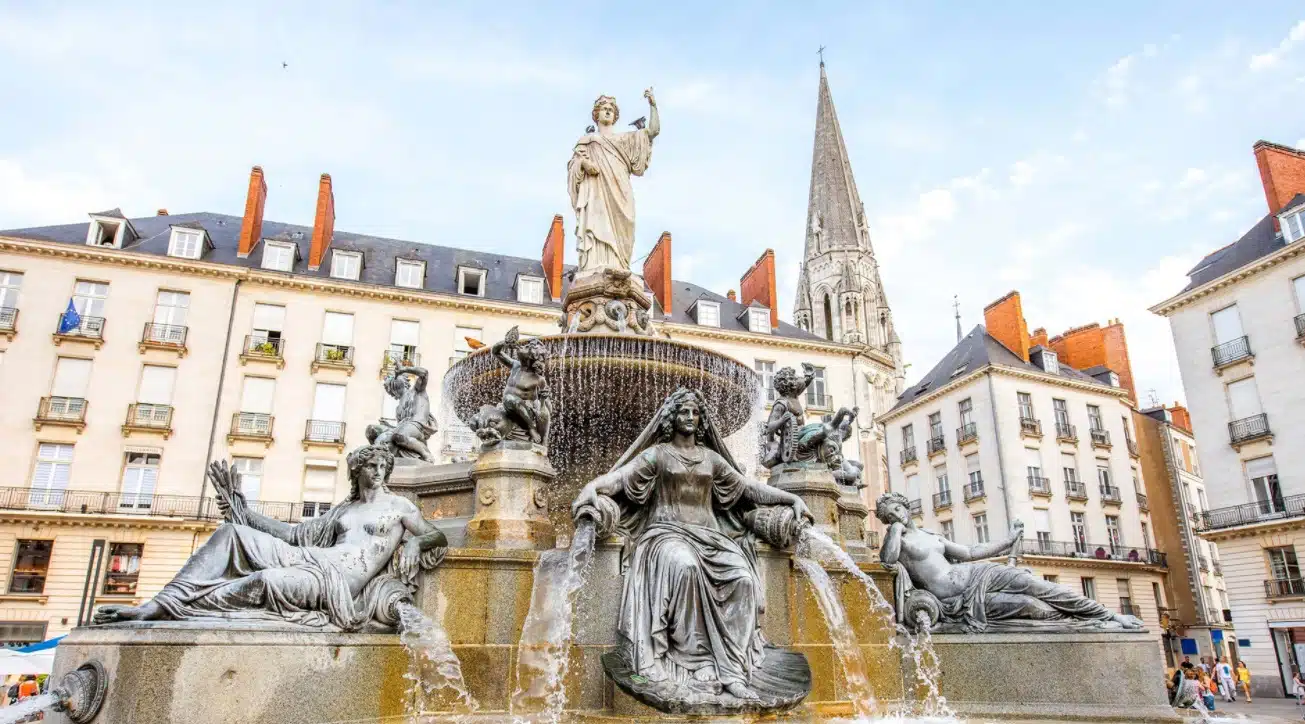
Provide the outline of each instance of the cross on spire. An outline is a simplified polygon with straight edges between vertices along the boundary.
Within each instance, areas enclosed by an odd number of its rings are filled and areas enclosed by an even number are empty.
[[[826,46],[820,45],[817,52],[820,59],[820,66],[823,67],[824,63],[823,54],[826,49]]]
[[[958,295],[954,295],[954,299],[953,303],[955,318],[957,344],[961,341],[963,334],[962,335],[961,319],[959,309],[959,302]]]

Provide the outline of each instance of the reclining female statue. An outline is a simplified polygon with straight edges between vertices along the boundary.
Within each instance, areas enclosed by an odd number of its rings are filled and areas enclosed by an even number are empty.
[[[888,527],[880,553],[881,563],[896,569],[898,622],[912,629],[919,627],[918,613],[926,613],[931,631],[973,633],[996,631],[1035,631],[1142,630],[1142,622],[1136,617],[1113,612],[1101,604],[1033,574],[1030,570],[984,560],[1010,551],[1022,535],[1023,525],[1016,520],[1011,536],[1002,541],[965,547],[940,535],[916,526],[910,515],[908,498],[899,493],[884,493],[876,503],[876,517]]]
[[[207,472],[226,520],[183,566],[179,573],[152,599],[140,606],[103,605],[94,615],[94,624],[130,621],[211,619],[286,622],[324,631],[382,631],[397,625],[394,607],[399,601],[411,603],[418,568],[433,568],[442,560],[448,544],[443,534],[424,518],[413,502],[389,492],[385,486],[394,463],[392,452],[382,446],[363,446],[347,456],[351,488],[348,499],[320,517],[294,526],[249,510],[239,487],[238,476],[223,462],[213,464]]]
[[[655,418],[610,471],[587,484],[571,507],[576,519],[592,518],[605,535],[619,530],[626,541],[621,560],[625,578],[618,624],[619,650],[603,658],[609,675],[633,696],[664,711],[691,712],[793,705],[809,691],[809,670],[800,655],[768,646],[759,625],[765,601],[752,538],[759,533],[772,543],[787,544],[812,515],[796,495],[744,477],[721,442],[699,391],[682,388],[668,397]]]

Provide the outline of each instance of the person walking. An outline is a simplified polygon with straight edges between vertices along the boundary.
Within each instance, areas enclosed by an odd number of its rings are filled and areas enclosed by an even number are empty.
[[[1248,703],[1252,702],[1250,690],[1251,674],[1244,661],[1239,660],[1237,664],[1236,676],[1245,695]]]
[[[1292,692],[1296,699],[1296,705],[1300,706],[1305,703],[1305,680],[1303,680],[1299,670],[1293,668],[1292,687]]]
[[[1234,673],[1232,668],[1225,658],[1220,657],[1215,668],[1216,672],[1216,676],[1225,701],[1230,702],[1236,701],[1236,690],[1234,684]]]

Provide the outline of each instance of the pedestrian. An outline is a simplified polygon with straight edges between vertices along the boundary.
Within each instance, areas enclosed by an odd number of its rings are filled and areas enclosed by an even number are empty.
[[[1216,675],[1225,701],[1232,702],[1236,701],[1236,690],[1233,679],[1234,674],[1231,666],[1224,657],[1220,657],[1216,666]]]
[[[1198,673],[1198,680],[1200,687],[1199,691],[1204,707],[1207,712],[1213,712],[1216,710],[1212,678],[1203,672]]]
[[[31,697],[39,695],[39,686],[35,675],[24,675],[19,685],[18,694],[18,700],[24,700]]]
[[[1293,667],[1292,688],[1292,692],[1296,699],[1296,705],[1300,706],[1305,703],[1305,680],[1303,680],[1299,671]]]
[[[1251,674],[1244,661],[1238,660],[1236,675],[1242,689],[1245,694],[1248,704],[1252,701],[1250,690]]]
[[[1200,696],[1199,692],[1198,669],[1188,661],[1184,661],[1185,668],[1179,668],[1179,676],[1175,688],[1173,706],[1181,709],[1194,708]]]

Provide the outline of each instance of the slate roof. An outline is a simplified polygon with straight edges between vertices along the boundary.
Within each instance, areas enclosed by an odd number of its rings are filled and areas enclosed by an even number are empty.
[[[983,325],[977,325],[955,346],[919,381],[907,387],[890,412],[900,409],[950,383],[990,364],[1027,370],[1047,374],[1040,367],[1025,361],[988,333]],[[1118,390],[1100,382],[1086,374],[1061,363],[1059,367],[1059,376],[1072,380],[1097,385],[1108,390]]]
[[[1208,255],[1187,273],[1189,277],[1189,283],[1180,293],[1184,293],[1238,269],[1273,253],[1287,244],[1284,239],[1274,226],[1275,214],[1268,214],[1248,230],[1239,240]],[[1305,203],[1305,194],[1298,194],[1282,208],[1288,209]]]
[[[425,291],[457,295],[457,268],[463,266],[487,270],[485,299],[517,303],[516,276],[546,277],[541,260],[352,233],[336,229],[329,249],[364,253],[359,282],[394,288],[396,258],[424,260],[426,267],[424,286]],[[141,237],[125,246],[124,251],[161,256],[167,256],[171,225],[205,229],[214,245],[203,256],[201,261],[250,268],[261,268],[263,247],[261,241],[246,259],[237,256],[242,217],[206,212],[129,219]],[[736,319],[743,306],[689,282],[673,281],[673,311],[664,317],[675,323],[696,324],[685,312],[696,299],[704,297],[721,304],[721,328],[734,331],[748,331],[746,325]],[[313,227],[264,220],[261,238],[294,243],[299,250],[290,275],[330,278],[330,254],[317,272],[307,269]],[[90,221],[80,223],[0,231],[0,235],[51,242],[84,245]],[[774,335],[817,342],[825,340],[782,321]],[[543,307],[560,309],[561,305],[545,296]],[[566,286],[575,267],[568,264],[563,275]]]

